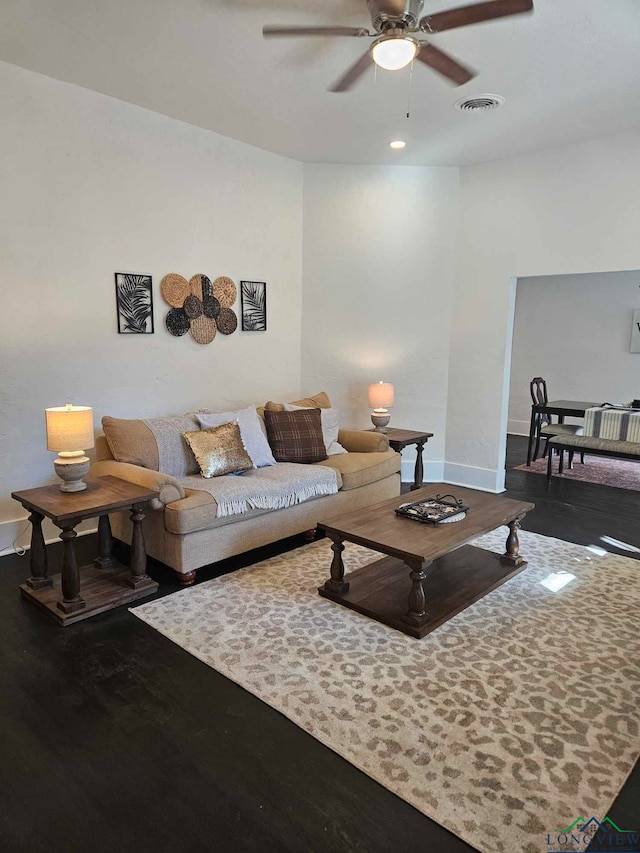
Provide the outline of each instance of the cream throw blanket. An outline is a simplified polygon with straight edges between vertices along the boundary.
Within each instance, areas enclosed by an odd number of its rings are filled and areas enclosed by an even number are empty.
[[[225,517],[244,513],[251,509],[277,510],[301,503],[312,498],[337,493],[339,486],[336,470],[325,466],[308,465],[293,463],[280,463],[273,466],[249,470],[239,475],[228,475],[210,479],[194,476],[178,478],[185,488],[207,491],[217,503],[217,517]]]

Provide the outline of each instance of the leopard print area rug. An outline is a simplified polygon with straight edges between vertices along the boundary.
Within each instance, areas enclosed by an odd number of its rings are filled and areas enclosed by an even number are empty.
[[[629,775],[639,751],[640,623],[640,562],[523,531],[520,550],[530,564],[523,572],[419,641],[318,596],[317,587],[328,577],[331,555],[329,540],[317,542],[131,610],[135,615],[210,666],[237,682],[391,791],[483,853],[539,853],[544,850],[585,850],[587,839],[576,836],[549,847],[547,834],[569,826],[578,816],[603,818]],[[380,557],[363,547],[346,543],[344,558],[347,572]],[[498,529],[473,543],[501,554],[507,529]],[[568,580],[564,572],[576,576],[556,593],[540,582]]]

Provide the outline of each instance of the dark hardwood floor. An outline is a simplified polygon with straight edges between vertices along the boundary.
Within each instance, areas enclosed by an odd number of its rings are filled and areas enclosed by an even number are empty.
[[[186,853],[201,851],[425,851],[459,853],[472,849],[367,777],[261,701],[183,651],[122,608],[63,629],[19,596],[18,585],[28,574],[28,559],[12,555],[0,559],[0,850],[21,853],[60,851]],[[508,470],[508,495],[536,502],[536,510],[527,516],[526,529],[614,551],[599,538],[605,535],[640,549],[640,493],[558,480],[547,486],[545,477]],[[639,827],[640,775],[637,767],[610,813],[622,828]],[[297,538],[198,573],[201,581],[303,543]],[[176,591],[171,571],[155,563],[150,571],[160,583],[159,596]],[[510,439],[508,469],[524,460],[525,441]],[[79,556],[89,562],[96,549],[95,536],[78,539]],[[60,547],[49,546],[54,561],[60,557]],[[619,550],[632,558],[640,554]]]

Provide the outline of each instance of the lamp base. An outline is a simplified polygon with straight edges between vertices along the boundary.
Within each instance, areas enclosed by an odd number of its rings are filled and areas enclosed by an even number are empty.
[[[78,457],[64,457],[58,456],[54,462],[54,469],[58,477],[63,481],[60,486],[61,492],[78,492],[86,489],[87,485],[82,479],[88,474],[90,466],[90,459],[83,455]]]
[[[382,433],[387,433],[387,426],[390,420],[390,414],[386,411],[374,411],[371,416],[372,422],[376,431]]]

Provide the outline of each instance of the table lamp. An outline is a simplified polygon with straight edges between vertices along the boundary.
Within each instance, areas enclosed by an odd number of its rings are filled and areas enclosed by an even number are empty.
[[[86,489],[87,485],[82,479],[89,472],[90,461],[83,451],[94,446],[93,412],[91,407],[77,406],[68,403],[62,407],[54,407],[45,409],[47,442],[47,449],[59,453],[54,463],[54,468],[57,475],[63,481],[59,489],[64,492],[77,492]]]
[[[388,411],[388,407],[392,407],[394,403],[394,385],[380,381],[377,383],[369,385],[368,394],[369,407],[374,409],[371,418],[376,431],[383,433],[387,433],[387,426],[390,420],[390,416]]]

